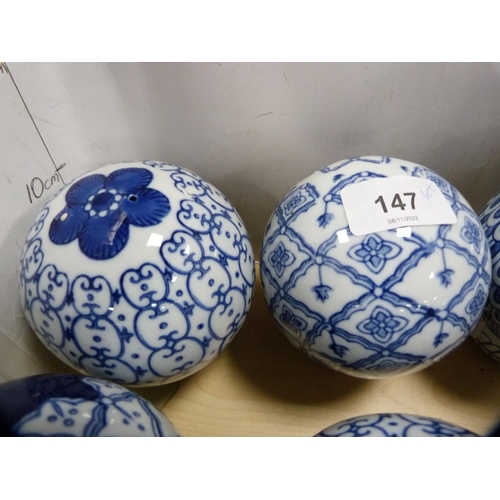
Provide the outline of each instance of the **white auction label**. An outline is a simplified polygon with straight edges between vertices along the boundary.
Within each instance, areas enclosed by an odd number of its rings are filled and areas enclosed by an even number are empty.
[[[453,224],[457,222],[457,218],[447,199],[437,185],[427,179],[402,175],[390,177],[371,179],[347,186],[340,193],[351,232],[355,235],[363,235],[384,230],[406,226],[448,224]]]

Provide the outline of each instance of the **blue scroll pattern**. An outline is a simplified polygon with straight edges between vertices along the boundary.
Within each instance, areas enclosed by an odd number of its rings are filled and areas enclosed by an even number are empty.
[[[110,281],[105,274],[70,274],[68,267],[47,260],[45,246],[52,244],[61,245],[62,235],[54,244],[54,221],[61,219],[64,211],[53,214],[50,201],[39,215],[29,233],[24,247],[19,270],[21,297],[28,320],[42,342],[57,356],[75,368],[94,376],[106,378],[119,383],[144,385],[172,382],[193,373],[212,361],[229,343],[242,325],[249,309],[255,280],[252,247],[242,221],[229,201],[215,188],[195,174],[181,167],[161,162],[144,161],[141,168],[136,168],[137,163],[117,171],[120,179],[128,179],[123,171],[132,170],[131,178],[141,175],[140,190],[145,191],[149,209],[145,212],[135,212],[130,224],[159,223],[162,236],[155,255],[138,266],[124,269],[118,281]],[[162,177],[162,181],[181,197],[174,214],[162,193],[147,187],[153,175]],[[81,187],[85,182],[95,182],[104,195],[119,186],[116,175],[107,176],[90,175],[91,181],[79,180],[76,185]],[[75,242],[84,229],[80,229],[65,239]],[[80,240],[79,247],[73,245],[72,251],[79,249],[88,257],[98,260],[83,249]],[[174,218],[162,229],[160,217]],[[67,206],[75,196],[70,196],[71,187],[66,195]],[[85,211],[86,207],[81,204],[72,211]],[[114,258],[106,253],[107,262]],[[96,190],[84,188],[87,194]]]
[[[489,201],[479,215],[481,223],[485,232],[491,254],[492,264],[492,281],[488,293],[488,298],[483,313],[482,318],[484,322],[482,330],[474,339],[481,349],[493,359],[500,362],[500,192]]]
[[[277,323],[292,343],[315,361],[356,376],[371,378],[407,373],[427,366],[430,360],[437,360],[460,344],[477,324],[484,306],[491,277],[491,266],[486,238],[476,215],[456,189],[432,171],[422,166],[385,157],[354,158],[328,167],[306,179],[288,194],[274,212],[267,226],[261,251],[260,266],[263,289],[270,309]],[[428,179],[438,185],[458,218],[456,225],[418,226],[412,227],[411,235],[400,236],[395,229],[354,237],[347,224],[340,195],[341,190],[348,185],[386,176],[384,168],[392,169],[391,175],[408,175]],[[433,305],[424,289],[429,284],[441,299]]]
[[[463,428],[437,419],[419,416],[417,415],[384,413],[356,417],[338,423],[325,429],[314,437],[476,437],[477,435]]]

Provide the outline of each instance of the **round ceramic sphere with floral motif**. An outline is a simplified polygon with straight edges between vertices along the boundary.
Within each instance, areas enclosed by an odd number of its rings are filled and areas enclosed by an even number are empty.
[[[483,322],[481,331],[474,335],[474,339],[481,349],[493,359],[500,362],[500,193],[497,193],[486,205],[481,212],[479,216],[481,222],[487,238],[490,250],[492,262],[492,282],[489,290],[488,299],[482,316]]]
[[[286,195],[272,215],[265,231],[260,258],[261,279],[266,300],[275,320],[290,341],[312,359],[331,368],[362,378],[377,378],[406,374],[425,368],[457,347],[472,331],[479,319],[487,298],[491,277],[491,260],[485,235],[477,216],[462,195],[448,182],[430,169],[414,163],[389,157],[359,157],[338,162],[319,170],[298,184]],[[371,211],[388,212],[388,224],[401,219],[416,208],[432,195],[443,203],[456,222],[419,225],[405,224],[401,227],[384,229],[357,235],[351,230],[342,196],[344,189],[354,186],[379,186],[379,179],[389,179],[389,184],[402,181],[408,186],[419,185],[417,190],[405,190],[381,206],[381,194],[374,190],[367,195],[369,209],[363,215],[369,217]],[[390,207],[401,216],[395,217],[389,214]],[[420,193],[422,185],[429,186]]]
[[[179,380],[205,367],[227,346],[242,325],[250,307],[254,284],[254,262],[250,241],[243,223],[232,205],[220,191],[194,173],[180,167],[157,161],[144,161],[108,165],[77,178],[53,197],[40,212],[28,234],[22,253],[19,274],[21,300],[27,319],[40,340],[59,358],[74,368],[90,375],[129,385],[155,385]]]

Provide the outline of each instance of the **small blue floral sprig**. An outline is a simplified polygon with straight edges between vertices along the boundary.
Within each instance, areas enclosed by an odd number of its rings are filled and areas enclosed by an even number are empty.
[[[57,245],[67,244],[78,238],[80,249],[87,257],[98,260],[103,260],[112,258],[122,251],[128,241],[130,225],[144,227],[155,225],[161,222],[170,211],[170,200],[159,191],[147,187],[153,178],[152,172],[143,168],[123,168],[113,172],[107,177],[101,174],[92,174],[75,182],[66,193],[66,206],[52,221],[49,231],[50,240]]]

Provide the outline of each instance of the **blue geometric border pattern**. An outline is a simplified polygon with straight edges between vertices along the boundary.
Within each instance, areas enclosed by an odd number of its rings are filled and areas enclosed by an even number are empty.
[[[55,243],[49,236],[53,220],[63,218],[65,208],[57,197],[49,201],[34,222],[24,246],[19,269],[21,299],[28,321],[42,342],[57,356],[75,369],[122,384],[146,385],[172,382],[197,371],[214,359],[230,342],[245,320],[252,297],[255,278],[252,248],[244,225],[231,203],[218,190],[195,174],[181,167],[161,162],[145,161],[107,166],[103,174],[89,174],[98,188],[99,208],[108,203],[108,211],[122,211],[113,191],[122,187],[113,172],[118,171],[121,179],[128,168],[136,176],[143,170],[136,203],[146,191],[145,207],[150,207],[151,211],[128,212],[123,218],[127,228],[127,239],[113,257],[105,252],[105,261],[95,254],[98,244],[84,249],[75,229],[66,239],[62,230]],[[70,187],[62,202],[67,204],[79,193]],[[133,200],[136,193],[126,181],[127,196]],[[91,212],[97,203],[93,197],[87,207]],[[80,177],[73,185],[82,185],[86,177]],[[125,222],[130,213],[134,224]],[[77,215],[86,209],[79,206]]]
[[[377,414],[361,416],[345,420],[329,427],[318,433],[315,437],[477,437],[477,435],[465,429],[449,423],[440,420],[416,415],[383,413],[385,414]]]
[[[327,366],[359,377],[374,378],[407,373],[421,369],[445,355],[461,343],[477,324],[486,300],[491,278],[491,262],[486,240],[477,216],[460,193],[436,173],[419,165],[387,157],[364,157],[338,162],[315,173],[296,186],[274,212],[266,228],[260,258],[261,277],[265,296],[274,319],[292,343],[314,360]],[[457,216],[458,222],[452,225],[415,226],[403,234],[394,229],[360,236],[353,235],[349,228],[339,191],[351,184],[393,175],[407,175],[427,179],[438,186]],[[303,202],[294,204],[293,217],[283,216],[292,198]]]

